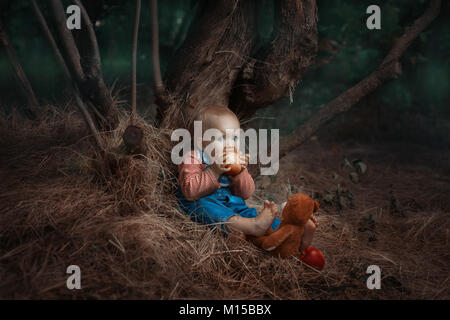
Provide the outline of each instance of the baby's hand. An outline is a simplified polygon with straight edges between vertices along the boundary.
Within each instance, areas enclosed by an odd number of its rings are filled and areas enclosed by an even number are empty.
[[[244,154],[240,152],[235,152],[237,153],[231,152],[233,153],[227,153],[225,156],[225,163],[229,164],[238,162],[243,168],[244,169],[248,166],[249,156],[249,154]],[[239,156],[238,159],[234,159],[236,158],[236,154],[240,155]]]
[[[239,153],[240,157],[239,159],[240,163],[243,168],[243,169],[247,168],[249,159],[249,154],[245,154]]]
[[[222,162],[223,161],[218,161],[220,162],[215,162],[208,167],[213,173],[216,177],[217,178],[222,174],[227,172],[232,169],[229,167],[227,167],[227,164]]]

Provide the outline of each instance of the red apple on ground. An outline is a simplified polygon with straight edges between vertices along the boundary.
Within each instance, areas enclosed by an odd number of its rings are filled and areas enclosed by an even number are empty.
[[[320,250],[317,249],[313,247],[309,247],[305,249],[304,249],[301,255],[299,255],[299,259],[303,262],[310,266],[319,270],[322,270],[325,264],[325,260],[323,255]]]

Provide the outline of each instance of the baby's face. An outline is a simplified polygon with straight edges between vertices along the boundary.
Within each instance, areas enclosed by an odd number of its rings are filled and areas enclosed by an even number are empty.
[[[226,115],[219,117],[213,117],[209,119],[207,127],[210,128],[214,128],[218,130],[217,134],[209,141],[203,141],[203,151],[207,146],[209,150],[214,150],[210,156],[213,157],[218,156],[222,156],[225,151],[239,150],[239,140],[240,126],[239,122],[236,118],[231,115]],[[218,154],[214,153],[217,152]]]

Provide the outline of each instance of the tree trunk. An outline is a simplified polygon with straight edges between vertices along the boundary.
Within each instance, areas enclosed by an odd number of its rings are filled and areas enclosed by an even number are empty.
[[[81,30],[80,37],[84,39],[83,42],[87,43],[86,52],[82,52],[83,54],[81,62],[86,78],[85,82],[79,85],[82,91],[84,96],[88,98],[100,112],[107,122],[102,124],[102,128],[107,130],[116,129],[118,122],[118,114],[111,96],[111,94],[104,82],[102,71],[101,59],[97,40],[94,29],[94,25],[91,21],[87,12],[80,0],[73,0],[81,9],[84,26]]]
[[[177,51],[169,66],[165,76],[168,92],[168,104],[160,106],[164,113],[163,127],[171,127],[188,126],[193,117],[199,109],[211,105],[221,105],[230,107],[242,120],[254,114],[257,109],[270,105],[287,94],[292,93],[296,84],[314,60],[317,50],[316,0],[275,0],[275,21],[273,41],[259,49],[254,57],[250,57],[255,44],[254,32],[255,26],[255,6],[259,3],[254,0],[221,0],[219,1],[202,1],[194,21],[184,42]]]
[[[192,117],[198,109],[210,105],[219,105],[228,106],[230,93],[238,74],[251,52],[254,20],[253,13],[254,2],[249,0],[220,0],[202,2],[192,25],[184,42],[176,52],[166,72],[165,79],[170,96],[173,102],[164,112],[163,127],[170,127],[187,126]]]
[[[32,8],[42,32],[45,38],[46,38],[50,45],[58,63],[62,69],[64,77],[69,84],[73,95],[75,99],[75,103],[79,109],[86,123],[86,124],[94,138],[98,147],[103,151],[103,143],[96,126],[95,125],[91,115],[87,109],[81,98],[79,90],[75,82],[72,78],[70,73],[58,47],[49,29],[44,17],[35,0],[31,0]]]
[[[164,83],[162,79],[160,63],[159,52],[159,37],[158,14],[158,9],[157,0],[150,0],[151,14],[151,24],[152,34],[151,38],[152,60],[153,85],[155,100],[156,105],[158,106],[156,116],[156,123],[161,125],[164,115],[164,110],[171,102],[167,100],[167,96],[164,95],[165,91]]]
[[[136,0],[136,4],[135,13],[132,46],[132,78],[131,101],[131,106],[130,125],[126,129],[123,135],[123,141],[125,146],[128,153],[133,154],[143,154],[146,152],[145,147],[145,139],[143,129],[136,125],[137,116],[136,105],[136,85],[137,57],[137,45],[139,26],[141,7],[141,0]]]
[[[111,130],[116,128],[118,123],[118,114],[109,91],[104,82],[101,67],[101,63],[98,45],[93,26],[86,10],[79,0],[74,1],[80,7],[82,14],[83,26],[79,36],[85,44],[83,47],[82,57],[72,34],[66,27],[65,12],[60,0],[49,0],[51,15],[59,41],[64,59],[72,77],[76,82],[84,99],[88,101],[98,110],[102,117],[98,117],[96,111],[94,114],[98,124],[104,130]]]
[[[136,120],[137,113],[136,108],[136,90],[137,82],[136,84],[137,62],[137,46],[138,38],[139,26],[141,7],[141,0],[136,0],[136,4],[133,35],[132,46],[132,74],[131,79],[132,77],[131,96],[131,121],[133,124]]]
[[[162,79],[160,67],[159,50],[159,36],[158,15],[158,11],[157,0],[151,0],[151,5],[152,27],[152,58],[153,70],[154,86],[156,95],[163,95],[164,87]]]
[[[280,0],[274,1],[275,9],[275,24],[273,32],[273,40],[267,45],[262,47],[257,53],[255,57],[249,60],[241,71],[232,92],[230,108],[246,120],[253,115],[257,109],[270,105],[288,94],[292,95],[296,85],[315,59],[317,52],[318,44],[316,6],[316,0]]]

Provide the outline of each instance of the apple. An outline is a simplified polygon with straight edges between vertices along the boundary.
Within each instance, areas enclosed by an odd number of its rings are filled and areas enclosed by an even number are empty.
[[[325,260],[323,255],[320,250],[317,249],[313,247],[309,247],[305,249],[304,249],[301,255],[299,255],[300,260],[305,263],[312,267],[313,267],[319,270],[322,270],[325,264]]]
[[[233,154],[231,157],[232,158],[231,163],[226,165],[225,167],[227,168],[231,168],[230,170],[225,173],[228,175],[234,176],[238,174],[242,171],[242,167],[239,161],[240,154],[238,152],[234,151],[230,151],[225,154],[227,156],[224,158],[230,157],[229,155],[229,154]]]

